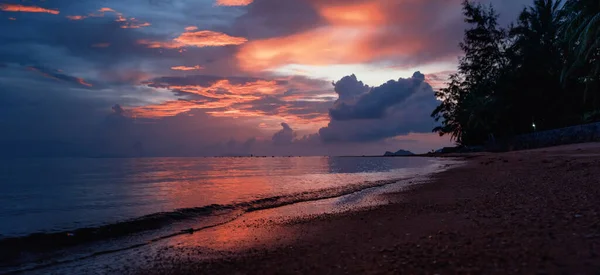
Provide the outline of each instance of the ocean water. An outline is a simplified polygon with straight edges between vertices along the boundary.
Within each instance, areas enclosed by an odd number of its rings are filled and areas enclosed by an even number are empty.
[[[67,232],[81,228],[91,228],[109,225],[125,221],[142,221],[150,219],[164,222],[209,214],[221,209],[259,209],[348,194],[366,188],[379,185],[433,171],[441,165],[440,161],[429,158],[327,157],[270,157],[266,158],[177,158],[69,159],[0,159],[0,239],[26,236],[35,233]]]

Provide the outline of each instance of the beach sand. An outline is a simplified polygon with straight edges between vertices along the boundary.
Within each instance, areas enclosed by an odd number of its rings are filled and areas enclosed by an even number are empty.
[[[502,274],[513,273],[537,273],[600,274],[600,143],[591,143],[509,153],[468,155],[466,164],[435,175],[431,182],[419,185],[408,191],[383,195],[392,203],[372,208],[343,213],[312,216],[291,220],[267,220],[258,218],[239,221],[234,228],[230,227],[219,235],[233,252],[209,259],[203,257],[202,243],[193,243],[193,234],[187,244],[185,239],[179,241],[186,248],[174,253],[159,253],[142,268],[126,269],[134,273],[145,274],[242,274],[307,273],[316,274],[361,273],[429,274],[468,273]]]

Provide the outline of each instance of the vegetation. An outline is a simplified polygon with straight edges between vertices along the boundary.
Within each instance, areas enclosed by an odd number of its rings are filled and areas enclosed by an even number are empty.
[[[533,4],[522,11],[517,21],[504,29],[497,23],[498,15],[492,6],[485,6],[465,0],[463,7],[465,21],[471,26],[465,32],[464,41],[459,44],[465,55],[459,59],[458,71],[450,77],[447,87],[435,93],[442,102],[431,114],[442,125],[432,130],[442,135],[449,135],[461,145],[479,145],[501,138],[543,130],[551,129],[600,120],[600,0],[567,0],[564,4],[559,0],[535,0]]]

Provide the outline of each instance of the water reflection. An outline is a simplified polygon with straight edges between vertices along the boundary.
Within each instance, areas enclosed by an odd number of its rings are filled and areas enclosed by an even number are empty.
[[[42,231],[60,231],[115,222],[159,212],[172,211],[179,208],[189,208],[215,204],[223,205],[265,198],[345,186],[364,182],[402,177],[413,168],[430,164],[430,160],[419,158],[354,158],[304,157],[300,158],[151,158],[129,159],[38,159],[0,160],[0,206],[0,234],[7,236],[21,235]]]

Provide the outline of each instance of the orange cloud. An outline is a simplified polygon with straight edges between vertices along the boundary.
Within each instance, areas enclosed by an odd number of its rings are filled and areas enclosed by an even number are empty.
[[[352,63],[365,61],[367,53],[363,52],[357,42],[358,38],[356,34],[349,30],[342,30],[326,27],[305,32],[285,37],[280,37],[263,40],[252,41],[243,45],[237,55],[241,68],[249,71],[269,69],[289,64],[327,65],[329,64]]]
[[[108,43],[96,43],[98,44],[93,44],[92,47],[99,48],[105,48],[110,46],[112,44]]]
[[[324,5],[318,8],[320,15],[333,25],[350,25],[354,26],[359,25],[376,26],[386,22],[386,16],[384,12],[385,8],[380,2],[374,1],[376,2],[370,2],[341,5],[336,5],[330,6]]]
[[[111,8],[104,7],[99,10],[101,12],[117,12]]]
[[[217,0],[217,5],[220,6],[246,6],[252,3],[254,1],[252,0]]]
[[[260,117],[278,120],[292,121],[296,124],[310,125],[312,123],[326,123],[328,117],[326,113],[317,115],[311,114],[307,117],[299,113],[297,108],[282,106],[266,109],[272,109],[268,113],[260,108],[255,108],[254,102],[259,101],[267,96],[280,96],[291,89],[297,89],[305,84],[292,85],[283,80],[257,80],[241,84],[233,83],[226,79],[222,79],[213,83],[209,86],[191,85],[178,85],[160,86],[170,90],[203,96],[204,101],[168,101],[161,104],[132,108],[132,113],[139,117],[154,118],[159,118],[165,116],[172,116],[195,109],[204,109],[208,115],[219,117]],[[287,104],[285,100],[277,103],[262,103],[265,104]],[[151,83],[145,83],[150,86],[155,86]]]
[[[77,82],[82,85],[85,86],[90,87],[94,86],[91,84],[86,82],[84,79],[80,78],[76,78]]]
[[[245,101],[249,101],[258,99],[262,96],[279,94],[285,92],[284,88],[279,86],[276,81],[259,80],[243,84],[233,84],[228,80],[224,79],[216,82],[210,86],[206,87],[197,85],[177,86],[179,85],[168,86],[168,89],[175,90],[180,90],[188,93],[197,94],[208,98],[219,99],[234,99],[237,104]],[[221,91],[228,91],[228,93],[224,93]]]
[[[272,69],[291,64],[320,66],[336,64],[358,64],[393,58],[404,58],[409,59],[424,55],[444,47],[436,43],[437,37],[425,37],[423,32],[413,30],[410,26],[416,24],[420,24],[422,19],[419,12],[398,12],[405,8],[409,10],[420,8],[420,1],[390,1],[384,0],[339,2],[335,4],[330,1],[312,1],[320,15],[328,22],[325,26],[287,36],[251,41],[242,45],[236,56],[242,70],[251,71]]]
[[[82,20],[86,18],[87,18],[87,16],[75,15],[71,16],[66,16],[66,18],[68,18],[70,20],[74,20],[74,21],[78,20]]]
[[[188,46],[203,47],[219,46],[234,45],[239,45],[249,41],[245,38],[239,37],[233,37],[223,33],[210,31],[204,30],[206,31],[199,31],[185,32],[178,37],[174,39],[174,41]]]
[[[138,44],[146,46],[148,48],[157,48],[174,49],[182,47],[186,46],[179,43],[178,43],[170,41],[165,42],[157,41],[153,41],[142,39],[137,41]]]
[[[456,54],[456,48],[446,43],[441,43],[452,38],[454,34],[450,33],[444,25],[436,20],[436,24],[427,25],[429,18],[423,14],[431,13],[439,18],[441,12],[428,10],[429,5],[417,0],[396,1],[382,0],[329,1],[325,0],[308,0],[325,20],[325,25],[305,31],[285,36],[259,40],[253,40],[241,45],[236,57],[241,68],[246,71],[255,71],[275,69],[289,64],[318,66],[356,64],[361,64],[387,60],[393,60],[404,64],[435,61]],[[440,5],[449,6],[454,5],[454,1],[439,1]],[[423,28],[414,26],[428,26]]]
[[[187,31],[171,41],[160,41],[138,40],[138,44],[145,45],[149,48],[158,48],[173,49],[185,47],[214,47],[232,45],[240,45],[249,41],[245,38],[241,37],[235,37],[222,33],[205,30],[201,31],[196,31],[190,28],[193,31]]]
[[[187,112],[191,110],[196,108],[201,105],[195,102],[182,100],[175,100],[173,101],[168,101],[161,104],[150,105],[132,108],[127,110],[127,114],[135,118],[155,118],[175,116],[181,113]]]
[[[117,15],[117,19],[114,21],[119,22],[127,22],[127,20],[123,15],[119,14]]]
[[[98,10],[99,13],[91,13],[87,15],[74,15],[66,16],[68,19],[76,21],[77,20],[82,20],[91,17],[104,17],[105,13],[110,12],[115,13],[116,17],[115,22],[121,23],[120,28],[127,29],[134,29],[151,26],[151,24],[147,22],[141,22],[134,18],[126,18],[123,14],[118,12],[111,8],[104,7]]]
[[[203,69],[203,67],[199,65],[194,66],[190,67],[186,66],[176,66],[170,68],[173,70],[188,71],[195,70],[199,70]]]
[[[28,6],[17,4],[0,4],[0,10],[8,12],[21,12],[42,13],[47,13],[56,15],[60,13],[59,10],[52,9],[48,9],[36,6]]]
[[[185,28],[185,31],[193,31],[198,30],[198,27],[194,26],[189,26]]]

